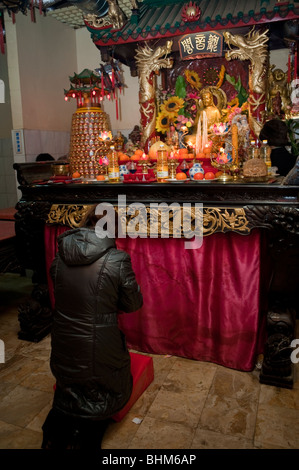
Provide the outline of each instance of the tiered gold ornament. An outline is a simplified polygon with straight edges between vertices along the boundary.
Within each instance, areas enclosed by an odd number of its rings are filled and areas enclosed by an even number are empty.
[[[107,142],[99,139],[99,134],[108,129],[108,119],[106,114],[99,108],[83,108],[78,110],[73,114],[72,121],[72,125],[70,151],[69,155],[72,172],[77,171],[85,178],[95,178],[99,173],[99,166],[98,157],[107,153]]]
[[[99,157],[106,155],[109,148],[106,140],[99,137],[104,133],[110,133],[108,115],[101,109],[100,102],[104,97],[106,92],[100,76],[89,70],[85,69],[83,72],[70,78],[72,85],[68,91],[65,90],[65,95],[67,99],[70,97],[77,99],[77,109],[72,118],[71,136],[70,143],[69,159],[72,173],[79,172],[82,177],[88,179],[94,179],[100,172]]]

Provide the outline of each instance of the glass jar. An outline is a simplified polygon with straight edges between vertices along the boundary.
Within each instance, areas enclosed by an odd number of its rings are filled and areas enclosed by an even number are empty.
[[[168,152],[165,150],[161,149],[157,151],[157,182],[166,182],[169,176],[168,163]]]
[[[267,140],[263,140],[262,143],[260,150],[260,154],[262,159],[263,159],[266,164],[268,169],[268,173],[271,171],[269,170],[272,166],[270,154],[271,154],[271,150],[268,144]]]
[[[120,173],[118,159],[118,152],[116,151],[114,146],[112,145],[109,152],[108,159],[109,163],[108,164],[108,178],[110,182],[119,182],[120,178]]]

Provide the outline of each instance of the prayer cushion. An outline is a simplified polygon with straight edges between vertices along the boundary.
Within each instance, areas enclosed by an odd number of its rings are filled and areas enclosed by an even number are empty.
[[[133,378],[133,388],[131,396],[129,400],[122,410],[121,410],[112,417],[113,420],[117,422],[121,421],[131,408],[134,404],[147,388],[154,379],[153,359],[147,356],[135,353],[130,352],[131,362],[131,371]]]

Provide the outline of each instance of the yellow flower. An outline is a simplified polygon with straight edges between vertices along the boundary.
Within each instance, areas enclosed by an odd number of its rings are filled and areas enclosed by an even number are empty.
[[[157,117],[156,120],[156,130],[159,132],[165,133],[169,128],[170,124],[170,119],[169,114],[164,112],[160,112]]]
[[[178,112],[184,105],[184,101],[183,99],[176,96],[174,96],[164,101],[160,108],[161,112],[168,115],[170,119],[171,119],[177,116]]]
[[[198,91],[201,87],[201,85],[200,80],[198,74],[194,71],[185,70],[185,75],[186,79],[192,86],[192,87],[197,89]]]

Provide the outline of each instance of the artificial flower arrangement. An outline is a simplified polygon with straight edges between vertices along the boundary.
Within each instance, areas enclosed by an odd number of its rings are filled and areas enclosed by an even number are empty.
[[[176,131],[180,131],[183,127],[192,128],[197,112],[196,100],[200,99],[198,92],[187,92],[187,84],[184,76],[178,76],[175,85],[175,89],[167,93],[163,102],[160,106],[160,110],[156,119],[156,130],[164,134],[165,134],[173,125]],[[188,82],[192,81],[192,86],[197,90],[200,88],[201,84],[197,73],[186,70],[185,75]]]
[[[233,77],[227,74],[224,65],[221,65],[219,73],[215,68],[210,68],[203,74],[204,84],[201,83],[199,76],[195,71],[186,69],[183,76],[178,76],[175,85],[175,90],[168,92],[164,92],[165,98],[161,105],[156,121],[156,130],[164,134],[175,131],[187,130],[191,133],[198,112],[197,103],[200,99],[200,90],[205,86],[212,86],[219,88],[223,85],[224,79],[228,82],[235,88],[236,94],[234,98],[229,102],[227,108],[222,110],[222,122],[212,130],[214,134],[227,133],[235,121],[242,115],[248,115],[248,104],[247,102],[248,94],[242,85],[240,78],[237,80]],[[192,92],[188,91],[187,86],[191,84]]]

